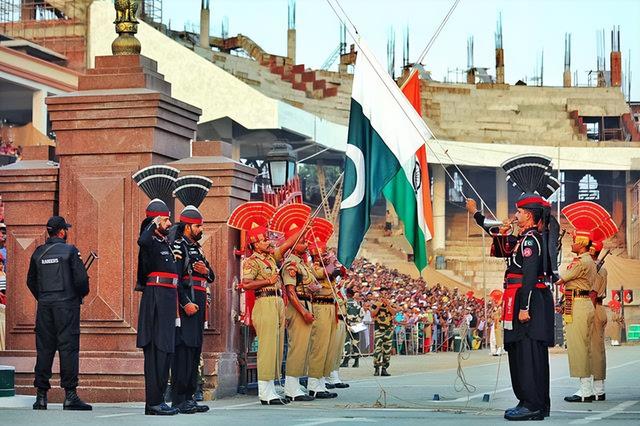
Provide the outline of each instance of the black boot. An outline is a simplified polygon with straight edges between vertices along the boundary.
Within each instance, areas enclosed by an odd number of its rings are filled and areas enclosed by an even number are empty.
[[[381,376],[389,376],[391,375],[387,372],[386,368],[383,367],[381,371]]]
[[[33,409],[36,410],[46,410],[47,408],[47,390],[38,388],[37,391],[36,396],[36,400],[33,405]]]
[[[356,357],[354,361],[354,364],[351,366],[354,368],[358,368],[359,366],[359,357]]]
[[[203,393],[202,384],[198,384],[195,392],[193,396],[193,400],[197,402],[200,402],[204,400]]]
[[[92,406],[86,403],[80,399],[76,392],[76,389],[66,389],[65,392],[65,399],[63,403],[63,410],[76,410],[85,411],[92,410]]]
[[[340,365],[340,367],[348,367],[348,363],[349,359],[348,357],[345,357]]]
[[[374,376],[378,376],[380,375],[380,371],[379,367],[375,367],[374,374]]]

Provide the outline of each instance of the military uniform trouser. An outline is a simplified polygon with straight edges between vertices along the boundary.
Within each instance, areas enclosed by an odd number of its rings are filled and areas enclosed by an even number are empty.
[[[166,391],[173,354],[160,350],[153,341],[143,347],[144,357],[145,393],[145,398],[147,406],[155,406],[164,402],[164,396]]]
[[[191,347],[181,344],[176,346],[171,367],[171,399],[173,404],[176,405],[188,400],[192,400],[195,391],[197,387],[198,371],[198,366],[200,359],[201,347]]]
[[[360,333],[356,333],[350,332],[352,333],[346,333],[344,344],[344,355],[345,359],[351,358],[356,359],[360,357],[360,352],[358,347],[360,340]]]
[[[566,330],[567,348],[570,372],[570,377],[583,378],[591,376],[590,356],[591,336],[590,338],[594,314],[594,309],[593,304],[589,298],[584,298],[580,297],[574,299],[573,303],[572,322],[566,324]]]
[[[517,399],[528,409],[533,411],[537,410],[546,411],[550,411],[550,404],[549,389],[550,385],[549,372],[549,363],[548,348],[544,342],[524,337],[522,340],[505,344],[505,348],[508,353],[509,367],[513,391]]]
[[[255,329],[258,342],[257,362],[258,378],[259,381],[265,381],[274,380],[279,378],[283,357],[284,337],[285,323],[284,304],[281,297],[273,296],[257,298],[252,313],[252,323]]]
[[[375,342],[374,359],[374,367],[389,368],[393,338],[394,328],[390,327],[386,328],[376,327],[374,337]]]
[[[307,369],[309,361],[311,332],[312,330],[312,324],[307,324],[302,316],[290,303],[286,309],[288,345],[286,364],[286,376],[301,377],[307,374]]]
[[[323,304],[313,304],[313,311],[315,319],[312,325],[311,338],[311,346],[309,354],[309,359],[308,376],[314,378],[321,378],[327,376],[331,373],[333,364],[333,358],[330,359],[328,349],[331,345],[332,340],[334,340],[337,327],[335,316],[335,305]]]
[[[347,336],[346,325],[344,320],[339,319],[337,325],[335,335],[331,345],[328,350],[328,361],[330,365],[330,371],[334,371],[339,369],[342,361],[343,356],[345,336]]]
[[[607,315],[603,306],[600,304],[595,306],[594,318],[591,331],[591,345],[590,349],[591,359],[591,370],[594,380],[606,380],[606,358],[604,337],[607,320]]]
[[[60,386],[65,389],[74,389],[78,386],[79,358],[80,316],[80,307],[55,307],[38,305],[36,316],[36,345],[37,357],[34,371],[35,375],[34,387],[47,390],[51,387],[49,381],[52,375],[52,365],[56,350],[59,352],[60,364]]]

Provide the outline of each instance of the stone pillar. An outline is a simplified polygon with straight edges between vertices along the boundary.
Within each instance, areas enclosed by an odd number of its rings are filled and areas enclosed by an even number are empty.
[[[45,99],[47,96],[47,92],[43,90],[39,90],[32,93],[32,123],[33,127],[42,133],[42,134],[47,135],[47,107],[45,103]]]
[[[144,401],[143,355],[136,347],[136,331],[140,294],[133,291],[137,264],[139,226],[148,200],[131,179],[133,173],[143,167],[189,157],[190,141],[194,136],[200,110],[171,97],[171,87],[157,71],[156,62],[139,55],[95,57],[96,66],[79,79],[79,91],[46,98],[53,129],[56,133],[60,181],[57,211],[73,224],[69,240],[85,254],[94,249],[100,257],[90,269],[90,293],[84,300],[81,311],[80,386],[86,399],[95,402]],[[19,338],[12,339],[7,351],[15,362],[0,361],[16,366],[16,387],[19,393],[33,392],[32,383],[35,354],[33,328],[25,328]],[[24,216],[35,215],[41,227],[52,209],[39,216],[38,209],[25,210],[26,203],[19,207]],[[50,401],[61,401],[62,394],[54,380]],[[24,283],[26,270],[22,270],[11,282]],[[24,303],[18,299],[10,300],[10,305]],[[27,240],[21,238],[20,244],[25,245]],[[33,250],[35,242],[27,248]]]
[[[441,165],[437,164],[433,164],[432,170],[433,182],[433,207],[434,235],[432,241],[432,250],[445,250],[446,233],[445,222],[446,188],[446,179],[445,172]]]
[[[57,211],[58,185],[58,165],[45,158],[32,156],[30,150],[25,150],[22,161],[0,168],[0,190],[5,208],[5,223],[7,227],[7,289],[8,305],[6,311],[6,350],[0,353],[0,364],[16,366],[16,372],[29,373],[30,387],[33,381],[33,368],[35,364],[33,356],[23,357],[20,351],[26,349],[32,349],[36,346],[34,334],[36,303],[25,283],[31,256],[37,246],[44,243],[47,236],[45,227],[47,220]]]
[[[211,286],[211,308],[209,312],[209,329],[205,330],[203,349],[206,381],[205,392],[215,387],[214,397],[228,396],[236,394],[238,385],[239,369],[237,357],[240,343],[239,325],[237,319],[239,304],[235,286],[240,280],[240,263],[232,248],[240,245],[239,232],[226,226],[226,221],[235,207],[250,199],[250,193],[257,171],[253,168],[231,159],[231,144],[219,141],[193,141],[193,157],[170,163],[171,166],[181,170],[181,175],[190,175],[194,174],[207,177],[213,181],[213,185],[199,209],[204,217],[204,237],[201,243],[207,258],[214,269],[216,280]],[[176,201],[176,215],[183,207]]]
[[[497,217],[497,219],[502,220],[508,219],[509,213],[508,186],[506,180],[506,174],[502,168],[496,168],[496,209],[495,213]]]

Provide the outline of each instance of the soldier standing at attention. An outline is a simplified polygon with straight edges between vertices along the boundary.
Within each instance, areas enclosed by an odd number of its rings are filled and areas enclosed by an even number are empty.
[[[349,358],[354,359],[353,368],[358,368],[359,366],[360,351],[358,346],[360,339],[360,332],[356,333],[352,332],[348,332],[345,340],[344,357],[343,361],[340,367],[348,367]],[[347,316],[346,318],[347,328],[362,322],[364,315],[364,310],[353,297],[355,292],[349,287],[346,291],[347,299],[346,310]]]
[[[81,400],[77,394],[79,366],[80,308],[83,299],[89,292],[89,280],[78,249],[73,245],[67,243],[68,229],[72,226],[59,216],[53,216],[48,221],[46,226],[49,237],[44,244],[37,247],[31,258],[27,278],[27,285],[37,302],[36,321],[36,360],[34,385],[37,391],[36,400],[33,406],[33,410],[47,410],[47,393],[51,386],[49,381],[52,374],[52,365],[56,350],[60,353],[60,386],[65,389],[64,410],[92,410],[92,406]]]
[[[375,348],[373,356],[374,358],[374,376],[390,376],[387,370],[389,366],[390,361],[393,337],[393,319],[396,313],[396,309],[388,299],[388,295],[386,290],[382,290],[380,299],[374,302],[372,306],[372,317],[374,320],[374,334]]]
[[[313,263],[312,268],[316,280],[317,288],[313,287],[316,291],[312,292],[312,309],[315,319],[312,326],[311,343],[309,358],[309,379],[308,390],[317,393],[328,392],[328,389],[349,387],[343,383],[329,383],[325,377],[329,377],[334,369],[334,361],[333,352],[329,351],[336,337],[337,326],[335,300],[332,279],[338,271],[335,267],[334,262],[326,253],[326,245],[333,232],[333,225],[328,220],[321,218],[313,218],[311,230],[307,234],[307,240]]]
[[[590,294],[595,310],[591,333],[591,367],[593,378],[594,401],[604,401],[606,398],[604,384],[606,377],[605,329],[607,322],[607,314],[602,304],[607,292],[607,271],[604,267],[604,260],[598,263],[598,258],[603,248],[603,241],[594,241],[591,246],[590,254],[596,263],[597,276]]]
[[[556,282],[557,285],[564,285],[563,293],[565,297],[564,314],[570,375],[580,379],[580,387],[573,395],[563,398],[568,402],[593,402],[593,388],[591,380],[591,369],[589,352],[591,343],[591,333],[594,314],[594,307],[590,299],[590,293],[597,276],[596,266],[589,252],[591,242],[588,231],[576,231],[571,249],[577,256],[568,266],[566,271],[560,275],[561,279]]]
[[[285,320],[284,303],[282,297],[282,283],[277,262],[283,260],[283,254],[292,247],[300,233],[295,234],[276,248],[269,238],[269,226],[275,210],[270,204],[263,202],[246,202],[235,209],[227,222],[229,226],[246,232],[246,241],[252,254],[244,260],[242,267],[242,280],[237,289],[255,293],[255,306],[249,306],[251,322],[255,329],[259,344],[257,355],[258,387],[258,396],[262,405],[283,405],[289,402],[276,392],[274,380],[280,379],[280,373],[283,355]]]
[[[181,212],[179,222],[176,226],[172,245],[173,253],[178,264],[178,272],[181,277],[178,292],[180,308],[180,326],[176,331],[176,346],[171,369],[171,393],[172,405],[182,413],[205,412],[209,410],[209,406],[197,404],[194,397],[197,387],[199,362],[202,350],[203,334],[207,317],[207,286],[214,281],[215,275],[205,256],[199,243],[203,234],[203,217],[197,207],[201,204],[208,191],[208,186],[212,184],[209,179],[198,176],[187,176],[188,184],[180,185],[181,177],[177,181],[178,186],[174,193],[186,207]],[[202,188],[199,192],[193,191],[194,184]],[[199,184],[194,183],[198,179]]]
[[[604,400],[604,380],[606,372],[606,365],[604,349],[604,327],[606,323],[606,314],[602,306],[602,300],[606,295],[606,270],[599,269],[595,262],[603,246],[602,242],[617,233],[618,229],[608,213],[602,206],[590,201],[579,201],[566,206],[561,210],[567,219],[575,229],[572,250],[577,256],[568,267],[566,272],[562,273],[557,284],[565,286],[563,291],[565,299],[564,311],[570,372],[570,376],[580,378],[580,388],[575,394],[564,398],[568,402],[590,402],[594,400]]]

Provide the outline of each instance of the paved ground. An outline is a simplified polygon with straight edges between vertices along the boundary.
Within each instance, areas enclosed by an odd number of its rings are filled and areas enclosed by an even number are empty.
[[[364,359],[359,369],[348,368],[342,369],[343,378],[347,378],[352,387],[341,391],[338,399],[300,403],[292,403],[285,407],[264,407],[258,404],[255,396],[241,396],[208,402],[212,410],[205,414],[183,415],[161,418],[143,416],[143,403],[117,404],[95,404],[93,412],[62,412],[60,404],[51,404],[47,412],[37,412],[30,409],[33,397],[0,398],[0,425],[36,424],[117,424],[126,425],[153,424],[231,424],[254,425],[269,423],[306,426],[329,424],[373,423],[399,425],[423,424],[450,425],[472,422],[476,425],[505,424],[503,410],[516,404],[510,386],[506,356],[493,358],[485,351],[473,351],[467,360],[461,360],[462,372],[468,384],[466,389],[458,376],[458,357],[453,353],[430,355],[393,357],[390,371],[393,377],[373,378],[371,358]],[[561,352],[551,354],[551,378],[552,414],[545,424],[596,424],[640,425],[640,346],[607,348],[608,363],[607,400],[603,402],[571,404],[563,402],[563,397],[577,389],[577,379],[569,379],[566,353]],[[439,394],[441,401],[433,401],[434,394]],[[484,394],[489,394],[489,402],[482,401]]]

